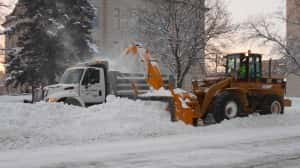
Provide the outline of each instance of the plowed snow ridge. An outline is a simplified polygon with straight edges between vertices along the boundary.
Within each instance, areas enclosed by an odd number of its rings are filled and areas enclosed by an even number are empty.
[[[299,99],[294,99],[295,106],[286,110],[286,115],[261,116],[253,115],[247,118],[238,118],[230,121],[226,121],[221,124],[206,127],[196,128],[185,126],[182,122],[171,123],[169,115],[165,110],[167,104],[156,102],[151,102],[135,101],[127,99],[123,99],[110,96],[106,104],[94,106],[89,108],[82,108],[58,104],[39,103],[34,105],[15,102],[15,98],[7,97],[0,97],[0,151],[15,149],[33,148],[50,146],[65,145],[71,145],[117,141],[174,135],[183,134],[197,134],[205,136],[217,134],[221,132],[228,131],[238,132],[247,129],[256,129],[272,127],[292,126],[296,126],[300,125]]]

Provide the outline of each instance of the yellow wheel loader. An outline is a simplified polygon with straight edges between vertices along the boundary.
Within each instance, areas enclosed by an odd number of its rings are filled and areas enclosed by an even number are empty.
[[[193,93],[180,93],[173,89],[171,91],[174,98],[176,118],[184,122],[189,125],[197,126],[200,122],[205,124],[205,120],[209,115],[213,119],[215,123],[219,123],[226,119],[232,119],[241,116],[246,116],[254,112],[258,112],[261,114],[284,114],[284,107],[291,106],[291,101],[284,98],[286,87],[286,80],[282,78],[262,77],[262,54],[248,53],[241,53],[231,54],[226,56],[226,73],[222,76],[193,82]]]

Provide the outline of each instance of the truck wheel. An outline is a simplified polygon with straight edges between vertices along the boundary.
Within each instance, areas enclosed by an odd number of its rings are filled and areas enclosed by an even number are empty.
[[[283,114],[284,112],[283,99],[276,95],[271,95],[266,97],[263,105],[263,111],[260,113],[264,115],[269,114]]]
[[[222,122],[225,119],[231,119],[236,118],[241,112],[242,114],[242,108],[241,103],[239,99],[236,95],[229,92],[225,92],[217,96],[214,102],[213,109],[212,113],[215,120],[218,123]]]
[[[76,106],[80,106],[81,107],[82,106],[80,102],[79,103],[76,99],[70,98],[68,98],[63,101],[64,103],[64,104]]]

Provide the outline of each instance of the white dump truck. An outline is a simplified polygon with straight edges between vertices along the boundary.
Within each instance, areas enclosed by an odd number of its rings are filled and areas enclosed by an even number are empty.
[[[48,102],[65,102],[63,103],[79,106],[88,106],[102,103],[106,101],[106,96],[112,94],[121,97],[125,97],[134,98],[138,96],[138,94],[143,94],[149,91],[149,87],[145,79],[145,74],[141,73],[123,73],[116,71],[109,71],[108,61],[92,61],[94,62],[83,63],[67,69],[64,73],[59,83],[45,87],[43,91],[43,99]],[[164,86],[168,87],[169,82],[173,82],[172,76],[167,75],[163,75]]]

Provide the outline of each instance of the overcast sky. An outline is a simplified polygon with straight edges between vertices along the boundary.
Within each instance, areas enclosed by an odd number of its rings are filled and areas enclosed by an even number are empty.
[[[261,16],[262,15],[270,15],[276,13],[285,14],[285,10],[286,0],[224,0],[228,6],[228,10],[230,11],[232,15],[233,21],[237,23],[241,22],[245,22],[249,19]],[[264,54],[264,58],[267,59],[271,56],[272,57],[274,57],[271,52],[271,47],[265,45],[261,45],[261,43],[256,40],[252,40],[254,41],[240,41],[230,47],[227,52],[231,53],[236,52],[244,52],[250,49],[251,51]],[[284,23],[278,23],[276,30],[281,31],[284,36],[285,32],[286,27]]]
[[[276,12],[280,12],[278,11],[284,12],[285,8],[285,0],[223,0],[227,3],[229,11],[232,13],[233,20],[237,22],[241,22],[247,20],[249,16],[250,17],[258,15],[265,15],[270,14]]]

